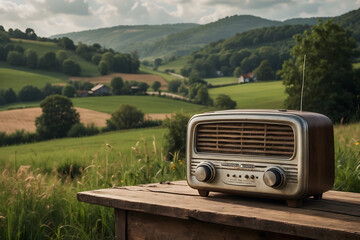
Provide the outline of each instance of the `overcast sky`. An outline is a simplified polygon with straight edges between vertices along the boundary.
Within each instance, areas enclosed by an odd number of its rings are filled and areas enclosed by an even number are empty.
[[[59,33],[63,33],[83,30],[122,25],[156,24],[189,22],[202,24],[212,22],[227,16],[248,14],[274,20],[282,20],[299,17],[337,16],[360,7],[360,0],[0,0],[0,25],[4,26],[6,30],[9,28],[18,28],[23,31],[28,27],[33,28],[38,35],[46,37]]]

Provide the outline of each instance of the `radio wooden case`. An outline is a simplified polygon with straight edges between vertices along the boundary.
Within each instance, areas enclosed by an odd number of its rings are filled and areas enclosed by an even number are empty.
[[[207,196],[210,191],[225,192],[253,196],[284,199],[290,207],[300,206],[302,199],[311,196],[318,200],[322,197],[322,193],[332,188],[334,180],[334,151],[333,128],[330,119],[323,115],[309,112],[278,110],[229,110],[195,115],[189,121],[187,131],[187,181],[190,187],[198,189],[200,196]]]

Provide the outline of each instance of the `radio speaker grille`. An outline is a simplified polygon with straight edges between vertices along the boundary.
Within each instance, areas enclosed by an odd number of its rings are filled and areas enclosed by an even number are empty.
[[[273,156],[271,157],[291,158],[293,155],[295,150],[294,143],[295,141],[293,129],[288,125],[268,123],[244,122],[222,122],[218,123],[213,123],[199,124],[196,130],[196,150],[200,153],[214,153],[229,154],[252,155]]]

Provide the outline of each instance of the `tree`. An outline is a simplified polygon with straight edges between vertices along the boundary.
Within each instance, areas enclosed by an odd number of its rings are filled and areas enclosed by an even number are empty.
[[[43,98],[43,95],[40,89],[36,87],[30,85],[26,85],[28,86],[23,87],[19,92],[18,96],[20,101],[33,101],[38,100]]]
[[[62,65],[62,71],[66,74],[70,75],[71,76],[78,76],[80,74],[81,70],[81,68],[79,64],[70,59],[65,59]]]
[[[18,66],[22,66],[24,62],[24,59],[23,54],[16,51],[10,51],[7,56],[7,62],[11,65]]]
[[[207,87],[204,85],[203,85],[198,89],[197,94],[194,99],[195,102],[199,104],[206,105],[212,105],[213,103],[213,102],[209,95]]]
[[[290,109],[299,109],[304,56],[306,54],[305,82],[303,100],[303,110],[322,113],[330,117],[333,121],[338,122],[342,119],[346,121],[351,119],[356,113],[357,108],[356,97],[356,92],[358,87],[354,76],[354,72],[352,66],[352,61],[355,56],[355,51],[356,43],[354,39],[348,31],[343,30],[340,26],[329,20],[324,23],[320,21],[318,25],[314,26],[309,30],[305,31],[303,35],[295,35],[296,44],[291,50],[292,59],[285,61],[280,72],[288,96],[285,102],[285,106]]]
[[[263,60],[260,64],[254,71],[255,75],[256,73],[257,80],[263,80],[265,81],[274,79],[274,74],[272,70],[268,60]]]
[[[36,119],[35,124],[38,132],[41,138],[45,139],[58,138],[65,137],[73,125],[80,122],[79,113],[73,108],[73,104],[69,98],[59,95],[53,95],[49,96],[40,103],[40,107],[42,108],[42,115]]]
[[[160,58],[156,58],[154,61],[154,70],[157,70],[158,69],[158,65],[159,67],[162,63],[162,59]]]
[[[35,69],[37,67],[38,57],[37,53],[33,50],[31,49],[27,49],[24,54],[25,58],[26,66],[30,68]]]
[[[165,139],[165,145],[164,147],[168,158],[170,158],[170,156],[176,152],[179,152],[181,156],[179,157],[183,157],[185,156],[186,148],[186,136],[187,124],[190,118],[190,117],[181,113],[176,113],[172,118],[168,118],[164,121],[163,125],[168,128],[168,129],[164,137]]]
[[[179,88],[182,82],[181,80],[171,80],[168,84],[168,91],[171,92],[176,93],[178,92],[178,88]]]
[[[76,92],[76,90],[73,86],[69,85],[66,85],[63,89],[62,94],[67,97],[71,98],[75,96]]]
[[[115,95],[120,95],[121,93],[121,91],[124,85],[123,79],[120,77],[116,77],[112,79],[110,84],[112,93]]]
[[[59,43],[62,48],[69,50],[75,50],[76,47],[75,46],[73,42],[70,38],[66,37],[63,37],[60,41],[60,43]]]
[[[101,60],[101,55],[99,54],[94,54],[92,57],[91,61],[96,65],[98,65]]]
[[[219,94],[216,99],[215,102],[215,107],[219,109],[234,109],[236,106],[237,105],[236,102],[231,99],[228,95],[224,94]]]
[[[142,82],[138,84],[139,90],[141,93],[146,93],[146,92],[149,87],[149,85],[147,83],[143,82]]]
[[[65,59],[66,59],[70,56],[68,56],[68,52],[64,50],[60,50],[56,52],[56,58],[60,65],[62,65]]]
[[[158,91],[161,86],[161,83],[158,81],[156,81],[152,83],[151,87],[155,92]]]
[[[114,54],[110,52],[107,52],[103,54],[101,59],[101,63],[103,60],[106,64],[107,63],[109,69],[113,69],[114,58]]]
[[[38,39],[37,38],[37,35],[36,35],[34,30],[30,28],[27,28],[25,31],[25,33],[27,37],[27,39],[34,40]]]
[[[99,62],[98,69],[101,74],[101,75],[105,75],[108,74],[109,70],[109,66],[108,65],[105,61],[102,60]]]
[[[48,70],[55,70],[56,68],[57,62],[56,58],[56,54],[54,52],[50,51],[51,52],[46,52],[39,60],[39,66],[41,69]]]
[[[17,97],[13,89],[11,88],[10,88],[6,90],[4,94],[4,97],[6,101],[6,103],[10,103],[15,102],[17,101]]]
[[[117,129],[125,129],[134,128],[142,125],[144,121],[144,113],[136,107],[131,105],[126,104],[122,104],[113,114],[112,112],[110,121],[115,125]]]

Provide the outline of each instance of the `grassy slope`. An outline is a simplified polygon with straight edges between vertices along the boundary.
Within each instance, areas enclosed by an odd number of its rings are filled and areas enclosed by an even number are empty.
[[[146,129],[140,129],[120,131],[102,134],[90,137],[61,139],[22,145],[18,146],[0,147],[0,166],[16,167],[16,168],[22,165],[30,165],[34,168],[40,168],[46,170],[51,170],[54,165],[58,166],[64,163],[78,163],[79,165],[86,166],[90,165],[92,161],[98,158],[104,158],[104,150],[109,149],[105,144],[110,144],[117,152],[121,152],[121,154],[130,156],[132,154],[131,147],[135,146],[136,142],[143,138],[150,142],[152,141],[154,136],[158,145],[161,146],[165,129],[161,128],[150,128]],[[98,155],[100,151],[102,155]]]
[[[210,96],[214,99],[216,99],[217,95],[223,93],[229,95],[233,100],[237,102],[237,108],[243,108],[247,109],[251,108],[282,109],[285,97],[284,88],[281,81],[275,81],[273,82],[265,82],[251,83],[232,86],[218,88],[214,88],[209,90]]]
[[[207,78],[204,80],[208,82],[208,83],[213,85],[213,86],[225,84],[237,83],[238,79],[235,77],[219,77],[217,78]]]
[[[89,109],[107,113],[111,113],[115,111],[121,104],[128,104],[136,106],[140,109],[145,113],[172,113],[176,112],[195,113],[204,111],[206,107],[199,105],[171,99],[167,98],[163,98],[155,96],[105,96],[101,97],[92,97],[76,98],[72,98],[73,103],[75,107],[87,108]],[[17,108],[38,107],[40,102],[39,100],[38,102],[18,103],[0,106],[0,111],[5,110]]]
[[[14,67],[10,66],[5,63],[0,63],[0,88],[5,89],[12,88],[16,92],[20,91],[24,86],[29,85],[35,86],[39,88],[44,87],[46,83],[65,83],[63,82],[69,78],[65,75],[60,73],[54,73],[38,70],[30,70],[26,68],[18,67]]]
[[[185,56],[183,57],[179,57],[181,58],[174,60],[176,61],[172,61],[158,67],[158,70],[163,72],[167,69],[174,69],[176,74],[177,73],[180,74],[181,67],[182,69],[186,64],[188,62],[189,56]]]
[[[175,79],[179,79],[178,77],[174,76],[171,75],[166,73],[152,70],[152,67],[142,66],[140,68],[140,73],[149,74],[157,75],[161,77],[166,81],[168,82],[173,80]]]
[[[12,39],[12,42],[23,47],[25,49],[32,49],[37,52],[37,53],[39,57],[43,56],[46,52],[52,51],[56,53],[57,51],[62,49],[55,43],[51,42],[44,42],[28,40]],[[98,76],[100,75],[97,69],[97,66],[92,63],[87,61],[71,52],[72,51],[67,51],[70,58],[72,59],[80,65],[82,70],[81,73],[82,76]]]

